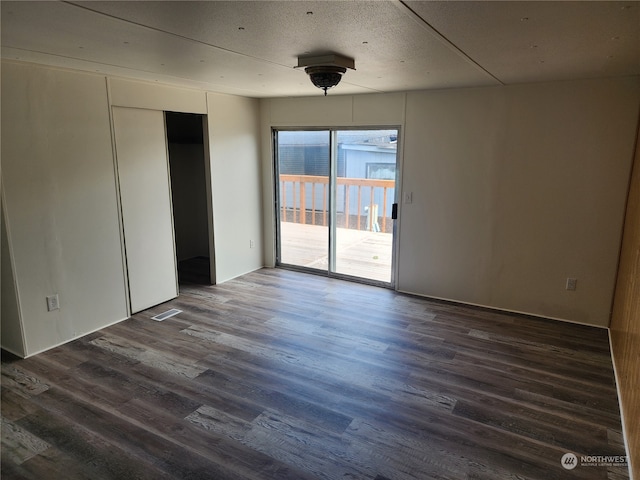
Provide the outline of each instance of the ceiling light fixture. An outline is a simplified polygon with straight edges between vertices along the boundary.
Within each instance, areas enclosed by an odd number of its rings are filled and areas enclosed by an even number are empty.
[[[355,70],[355,63],[353,59],[335,54],[328,54],[326,55],[304,56],[298,57],[298,64],[296,68],[305,68],[305,72],[309,75],[311,82],[317,87],[323,90],[326,97],[327,90],[337,85],[340,81],[347,68]]]

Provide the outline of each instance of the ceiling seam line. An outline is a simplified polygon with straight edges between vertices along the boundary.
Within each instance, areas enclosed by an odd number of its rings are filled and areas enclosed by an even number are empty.
[[[406,12],[424,28],[426,28],[432,33],[436,35],[445,43],[478,68],[495,80],[502,86],[506,86],[505,83],[480,64],[471,57],[464,51],[451,41],[442,33],[434,27],[413,9],[405,3],[405,0],[396,0],[394,3],[401,5]]]
[[[287,68],[293,68],[293,67],[246,54],[215,45],[196,39],[147,25],[95,10],[86,6],[77,4],[70,1],[62,1],[62,3],[91,12],[95,14],[123,22],[132,25],[185,40],[194,43],[216,49],[220,51],[247,58],[271,65]]]
[[[15,47],[8,45],[2,45],[4,47],[19,51],[54,57],[90,63],[98,66],[115,67],[120,69],[131,70],[135,72],[141,72],[169,80],[174,79],[179,83],[172,83],[165,81],[162,82],[156,79],[156,82],[172,85],[183,88],[189,88],[197,90],[203,90],[202,87],[186,86],[179,81],[187,81],[201,84],[214,86],[219,85],[213,83],[185,77],[181,77],[169,74],[159,74],[153,71],[136,69],[129,67],[91,60],[65,55]],[[123,74],[112,73],[83,70],[78,67],[57,65],[47,65],[52,68],[81,71],[117,78],[136,78],[134,77],[127,77]],[[37,65],[41,65],[33,60],[15,58],[3,57],[3,60],[12,61],[16,60]],[[242,89],[238,87],[233,87],[247,95],[253,90]],[[138,80],[152,83],[151,80],[138,78]],[[204,90],[215,92],[215,90],[205,89]],[[240,95],[240,93],[234,93],[234,95]]]

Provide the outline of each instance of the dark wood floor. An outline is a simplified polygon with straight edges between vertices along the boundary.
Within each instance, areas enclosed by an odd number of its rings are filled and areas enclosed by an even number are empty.
[[[183,286],[179,298],[109,328],[26,360],[2,359],[2,479],[70,479],[358,479],[628,479],[626,468],[581,465],[573,470],[564,470],[559,460],[568,451],[580,455],[623,455],[620,420],[606,330],[428,301],[382,289],[283,270],[265,269],[217,286]],[[184,312],[159,323],[149,318],[172,307]]]

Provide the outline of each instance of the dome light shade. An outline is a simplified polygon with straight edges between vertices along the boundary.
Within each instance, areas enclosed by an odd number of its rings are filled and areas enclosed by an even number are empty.
[[[303,56],[298,58],[298,63],[297,68],[304,67],[306,72],[309,76],[312,83],[317,87],[323,90],[326,97],[327,90],[338,85],[342,78],[348,68],[355,70],[355,63],[353,59],[335,54],[327,54],[325,55]]]
[[[306,67],[305,71],[309,76],[312,83],[317,87],[324,90],[325,97],[327,94],[327,90],[335,86],[340,82],[342,75],[346,72],[346,68],[338,66],[325,65],[323,66],[314,66]]]

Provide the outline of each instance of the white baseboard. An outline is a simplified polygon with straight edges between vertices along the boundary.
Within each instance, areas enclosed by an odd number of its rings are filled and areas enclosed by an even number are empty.
[[[625,418],[623,406],[621,400],[621,396],[618,372],[616,364],[611,336],[611,330],[607,328],[608,332],[609,344],[613,367],[615,381],[622,427],[622,431],[624,446],[628,464],[629,476],[629,480],[634,480],[633,471],[631,467],[631,459],[628,440]]]

